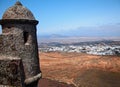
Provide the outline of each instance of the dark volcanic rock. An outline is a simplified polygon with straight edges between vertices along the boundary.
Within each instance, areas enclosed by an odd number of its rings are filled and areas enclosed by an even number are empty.
[[[58,82],[53,80],[42,78],[44,79],[39,80],[39,87],[76,87],[74,85],[70,84],[69,85],[65,83],[61,82]]]

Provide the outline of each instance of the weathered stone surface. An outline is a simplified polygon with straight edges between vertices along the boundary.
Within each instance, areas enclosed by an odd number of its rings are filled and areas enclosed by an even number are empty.
[[[36,84],[38,80],[40,77],[39,59],[38,54],[38,48],[36,30],[36,26],[38,23],[38,21],[34,18],[33,14],[18,1],[17,1],[15,5],[9,8],[8,9],[4,14],[2,20],[1,18],[0,23],[2,26],[2,35],[0,35],[0,56],[11,56],[13,57],[12,59],[16,63],[12,65],[11,64],[12,62],[9,57],[8,58],[7,60],[1,57],[0,65],[3,67],[4,65],[4,68],[0,68],[0,70],[1,76],[0,74],[1,81],[0,85],[1,84],[11,85],[12,84],[18,87],[17,83],[20,83],[20,79],[18,75],[20,75],[19,72],[17,75],[17,70],[20,71],[24,70],[24,76],[21,76],[22,80],[26,81],[30,84],[23,83],[26,84],[25,87],[34,87],[38,86]],[[23,64],[24,69],[19,67],[20,64],[18,60],[15,60],[13,59],[17,57],[17,58],[21,59],[21,60]],[[35,78],[35,79],[35,81],[31,80],[33,81],[28,82],[30,78]],[[17,82],[13,82],[16,80],[17,78]],[[12,70],[12,69],[15,71],[14,73]],[[38,77],[36,78],[34,77]],[[19,65],[16,65],[17,64]],[[6,70],[8,71],[5,71]],[[6,73],[3,73],[4,72]],[[9,76],[6,76],[7,75]],[[18,76],[18,79],[17,77]],[[5,83],[2,83],[3,82]]]
[[[3,17],[1,18],[6,19],[22,19],[35,20],[34,16],[33,16],[32,12],[23,6],[22,5],[20,2],[17,2],[15,5],[7,9],[3,15]]]
[[[19,24],[21,25],[14,24],[13,26],[15,27],[13,28],[9,31],[7,31],[7,28],[6,30],[4,26],[3,30],[4,28],[4,32],[1,36],[0,34],[0,55],[5,55],[9,56],[18,57],[22,59],[23,64],[25,71],[25,78],[27,79],[32,77],[40,73],[39,63],[38,52],[37,40],[36,33],[36,27],[35,29],[34,25],[28,25],[30,24],[26,25],[28,24],[23,25]],[[28,34],[28,36],[26,37],[24,36],[24,32],[25,30]]]
[[[0,57],[0,84],[2,84],[0,87],[3,85],[3,87],[4,87],[5,84],[6,86],[11,87],[13,86],[16,87],[14,86],[18,87],[22,87],[23,82],[24,80],[23,81],[24,77],[23,79],[24,75],[24,71],[21,59],[11,57],[1,56]]]

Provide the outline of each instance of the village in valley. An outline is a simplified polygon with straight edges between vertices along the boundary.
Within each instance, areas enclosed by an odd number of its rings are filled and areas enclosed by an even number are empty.
[[[120,87],[120,33],[119,35],[120,29],[119,15],[120,3],[118,0],[100,0],[96,1],[84,0],[43,0],[39,1],[17,0],[16,1],[12,0],[8,4],[7,0],[1,0],[0,7],[1,8],[0,15],[0,87]]]
[[[45,46],[45,43],[43,46],[42,42],[40,45],[39,43],[39,50],[43,52],[56,52],[54,51],[61,52],[66,52],[70,53],[71,52],[84,53],[96,55],[120,55],[120,47],[119,43],[120,43],[119,41],[98,41],[94,42],[84,42],[69,44],[54,43],[56,42],[52,43],[47,44],[47,42]]]

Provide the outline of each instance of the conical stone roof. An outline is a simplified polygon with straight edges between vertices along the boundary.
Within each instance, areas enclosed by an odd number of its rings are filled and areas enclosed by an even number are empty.
[[[17,1],[14,6],[11,7],[7,9],[3,15],[2,19],[24,19],[31,20],[35,20],[35,19],[31,11],[26,8],[18,1]]]

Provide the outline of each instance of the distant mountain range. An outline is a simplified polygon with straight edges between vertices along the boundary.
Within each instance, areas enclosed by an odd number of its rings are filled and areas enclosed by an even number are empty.
[[[68,44],[73,43],[84,42],[97,41],[120,41],[120,37],[80,37],[79,36],[77,37],[78,36],[74,37],[70,36],[72,37],[68,36],[56,35],[52,35],[50,36],[42,37],[38,37],[38,42],[41,43],[49,43],[53,42],[64,43],[70,43]]]
[[[73,29],[61,29],[61,31],[56,29],[56,31],[52,31],[52,30],[45,33],[40,32],[39,37],[48,37],[46,38],[53,37],[69,37],[67,36],[72,37],[120,37],[120,23],[115,23],[117,24],[111,24],[99,26],[95,26],[91,27],[93,26],[89,26],[81,27],[83,26]]]
[[[113,24],[109,25],[97,26],[98,27],[93,26],[95,27],[80,27],[76,29],[74,29],[70,31],[69,31],[65,34],[68,34],[70,36],[80,36],[93,37],[115,37],[113,36],[118,37],[120,37],[120,23],[116,24],[112,25]]]
[[[42,35],[38,35],[38,39],[39,43],[45,42],[47,43],[52,42],[67,43],[79,42],[94,41],[101,41],[105,40],[116,41],[120,41],[120,23],[116,23],[118,24],[111,24],[102,26],[92,27],[80,27],[75,29],[65,30],[64,30],[60,32],[56,32],[56,33],[53,31],[52,31],[48,34],[43,35],[42,33]],[[55,34],[50,33],[52,32]]]
[[[48,38],[46,39],[51,38],[60,38],[69,37],[67,36],[56,34],[52,34],[50,35],[42,35],[37,37],[40,38]]]

